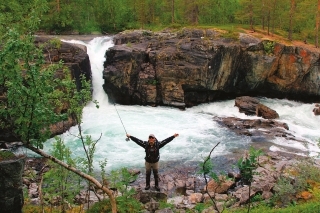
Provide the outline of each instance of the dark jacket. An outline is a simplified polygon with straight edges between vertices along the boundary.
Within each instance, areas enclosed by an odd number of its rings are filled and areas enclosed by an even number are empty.
[[[156,140],[153,147],[152,148],[148,141],[143,141],[135,137],[131,136],[130,135],[130,139],[145,149],[146,155],[145,160],[150,163],[155,163],[159,161],[160,157],[159,149],[163,147],[170,142],[176,137],[173,136],[169,137],[166,139],[160,142],[156,139]]]

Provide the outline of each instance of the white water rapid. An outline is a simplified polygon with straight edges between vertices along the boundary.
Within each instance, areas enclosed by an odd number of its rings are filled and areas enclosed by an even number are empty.
[[[84,134],[90,134],[93,139],[97,139],[102,135],[98,143],[95,158],[95,166],[99,166],[98,162],[107,158],[107,169],[117,169],[123,167],[132,167],[139,168],[144,166],[144,149],[133,142],[125,140],[126,136],[125,129],[130,134],[145,141],[149,134],[153,133],[160,141],[176,133],[181,134],[161,150],[161,162],[169,161],[182,160],[181,162],[200,161],[209,154],[211,148],[219,142],[221,142],[214,152],[214,156],[227,154],[235,149],[244,148],[248,148],[252,142],[250,138],[245,136],[238,136],[227,129],[220,127],[217,123],[212,120],[212,116],[233,116],[243,118],[253,118],[238,112],[238,108],[234,106],[234,100],[217,102],[208,104],[204,104],[182,111],[178,109],[169,107],[132,106],[114,105],[108,102],[108,98],[102,87],[103,83],[102,75],[105,50],[113,46],[112,38],[108,37],[97,37],[87,43],[80,41],[69,40],[70,43],[79,43],[87,46],[87,51],[90,58],[93,78],[93,100],[99,101],[100,109],[95,108],[94,104],[89,104],[84,108],[83,115],[83,122],[82,126]],[[286,100],[266,99],[260,101],[273,109],[277,111],[280,116],[279,121],[284,122],[288,124],[291,132],[297,137],[307,140],[307,144],[300,143],[283,139],[276,139],[270,149],[275,150],[281,149],[279,145],[286,147],[293,147],[303,151],[310,150],[310,155],[315,155],[319,150],[315,143],[320,137],[320,116],[314,116],[312,110],[314,105],[295,102]],[[77,135],[77,127],[72,127],[69,132],[60,135],[71,149],[75,155],[84,156],[81,142],[72,135]],[[45,146],[45,151],[50,151],[50,140]],[[116,109],[118,110],[125,128],[123,128],[121,121],[118,116]]]

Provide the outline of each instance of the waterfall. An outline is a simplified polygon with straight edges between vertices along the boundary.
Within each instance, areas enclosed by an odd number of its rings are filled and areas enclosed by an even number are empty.
[[[239,112],[238,108],[234,106],[234,100],[220,101],[189,108],[183,111],[170,107],[155,107],[134,105],[130,106],[118,105],[109,104],[107,95],[102,88],[103,83],[102,74],[105,51],[113,45],[111,37],[96,37],[89,42],[70,40],[66,42],[85,44],[91,63],[93,82],[93,99],[99,102],[99,109],[95,108],[94,104],[88,104],[83,111],[83,121],[82,125],[83,133],[91,135],[94,140],[99,139],[95,156],[95,163],[97,167],[100,160],[107,159],[107,169],[117,169],[123,167],[143,167],[145,151],[132,141],[126,141],[125,132],[116,110],[116,108],[128,133],[143,140],[147,140],[148,134],[153,133],[160,141],[176,133],[181,135],[161,149],[161,161],[199,162],[208,155],[212,147],[220,141],[220,145],[214,150],[214,155],[224,155],[238,149],[247,149],[252,143],[250,137],[237,135],[226,128],[220,126],[212,119],[214,116],[223,117],[231,116],[250,119],[259,118],[252,116],[247,116]],[[315,155],[320,151],[315,142],[320,138],[319,126],[320,122],[320,116],[314,116],[312,110],[314,105],[285,100],[261,98],[261,102],[278,112],[280,118],[277,120],[288,124],[293,135],[308,142],[302,143],[281,138],[276,139],[270,149],[272,151],[293,147],[303,151],[309,150],[311,155]],[[83,155],[82,145],[79,139],[74,137],[78,131],[76,127],[72,127],[70,131],[60,135],[75,154],[79,156]],[[46,148],[49,152],[50,146],[45,145]]]

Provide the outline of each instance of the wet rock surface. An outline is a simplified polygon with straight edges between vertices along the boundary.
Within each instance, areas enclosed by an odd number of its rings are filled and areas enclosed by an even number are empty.
[[[253,115],[264,118],[265,119],[275,119],[279,118],[279,117],[278,113],[274,110],[260,103],[259,100],[253,97],[247,96],[240,96],[242,97],[237,97],[235,100],[235,107],[236,105],[239,109],[239,112],[243,113],[247,115]]]
[[[114,98],[115,102],[120,104],[161,105],[167,105],[180,108],[191,107],[203,103],[213,102],[217,100],[229,99],[244,95],[261,96],[272,98],[284,98],[306,102],[315,102],[320,100],[320,95],[318,89],[319,81],[316,77],[318,72],[317,64],[319,60],[318,53],[302,47],[288,46],[272,41],[259,39],[247,34],[239,33],[239,39],[223,38],[223,32],[212,29],[184,29],[178,32],[165,31],[161,32],[152,32],[143,30],[127,31],[119,33],[113,37],[115,45],[106,52],[107,59],[104,65],[103,77],[105,81],[104,86],[105,91]],[[270,52],[266,51],[265,46],[271,44]],[[267,118],[274,118],[274,114],[266,114]],[[265,113],[266,108],[261,108],[259,113]]]

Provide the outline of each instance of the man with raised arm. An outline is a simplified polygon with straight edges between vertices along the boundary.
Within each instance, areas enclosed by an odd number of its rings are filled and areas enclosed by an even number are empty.
[[[150,182],[151,170],[153,171],[155,183],[155,189],[160,192],[159,183],[159,178],[158,174],[159,166],[160,153],[159,150],[174,139],[176,137],[180,135],[176,133],[172,136],[171,136],[160,142],[156,139],[154,135],[152,134],[149,135],[148,141],[143,141],[135,137],[128,134],[126,136],[139,145],[145,149],[146,154],[145,159],[146,179],[146,185],[145,190],[149,190],[150,188]]]

